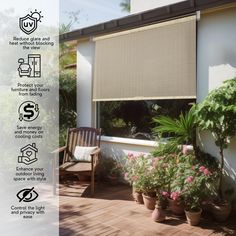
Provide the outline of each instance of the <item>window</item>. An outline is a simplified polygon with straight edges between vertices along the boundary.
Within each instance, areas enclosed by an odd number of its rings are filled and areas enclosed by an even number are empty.
[[[168,100],[155,100],[133,101],[112,101],[98,102],[98,126],[102,128],[103,135],[110,136],[130,138],[140,139],[153,140],[152,129],[154,126],[152,119],[157,116],[162,115],[168,115],[172,117],[177,118],[181,112],[185,113],[190,109],[192,104],[195,103],[195,99],[172,99]]]

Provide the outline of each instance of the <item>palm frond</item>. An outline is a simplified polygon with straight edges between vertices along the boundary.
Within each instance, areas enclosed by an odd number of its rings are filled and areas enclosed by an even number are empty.
[[[159,136],[164,134],[168,134],[168,135],[173,137],[176,141],[182,144],[183,143],[193,143],[195,140],[196,125],[195,122],[194,107],[192,107],[189,111],[189,112],[185,114],[181,113],[178,119],[174,119],[168,116],[161,116],[153,119],[155,124],[156,122],[156,126],[153,130],[154,135]]]

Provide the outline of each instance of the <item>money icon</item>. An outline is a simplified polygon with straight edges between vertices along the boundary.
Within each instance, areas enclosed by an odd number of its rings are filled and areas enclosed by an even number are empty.
[[[35,103],[31,101],[25,101],[27,102],[23,102],[20,106],[18,110],[19,116],[19,120],[21,121],[25,120],[24,121],[30,122],[34,120],[38,117],[39,113],[39,109],[38,104]]]

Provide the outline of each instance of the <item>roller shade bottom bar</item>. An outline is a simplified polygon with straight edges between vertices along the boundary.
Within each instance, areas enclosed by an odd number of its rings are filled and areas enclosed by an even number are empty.
[[[110,98],[104,99],[106,98],[102,99],[93,99],[93,102],[108,101],[132,101],[149,100],[162,100],[179,99],[196,99],[196,96],[163,96],[165,97],[161,96],[163,97],[141,97],[125,98]]]

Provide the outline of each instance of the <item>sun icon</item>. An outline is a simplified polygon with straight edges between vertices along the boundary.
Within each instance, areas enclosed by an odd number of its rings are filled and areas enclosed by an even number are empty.
[[[36,20],[37,18],[37,21],[41,22],[41,18],[43,18],[42,14],[41,16],[41,11],[38,12],[35,8],[35,10],[33,13],[31,10],[30,14],[31,12],[31,17],[35,18]]]

